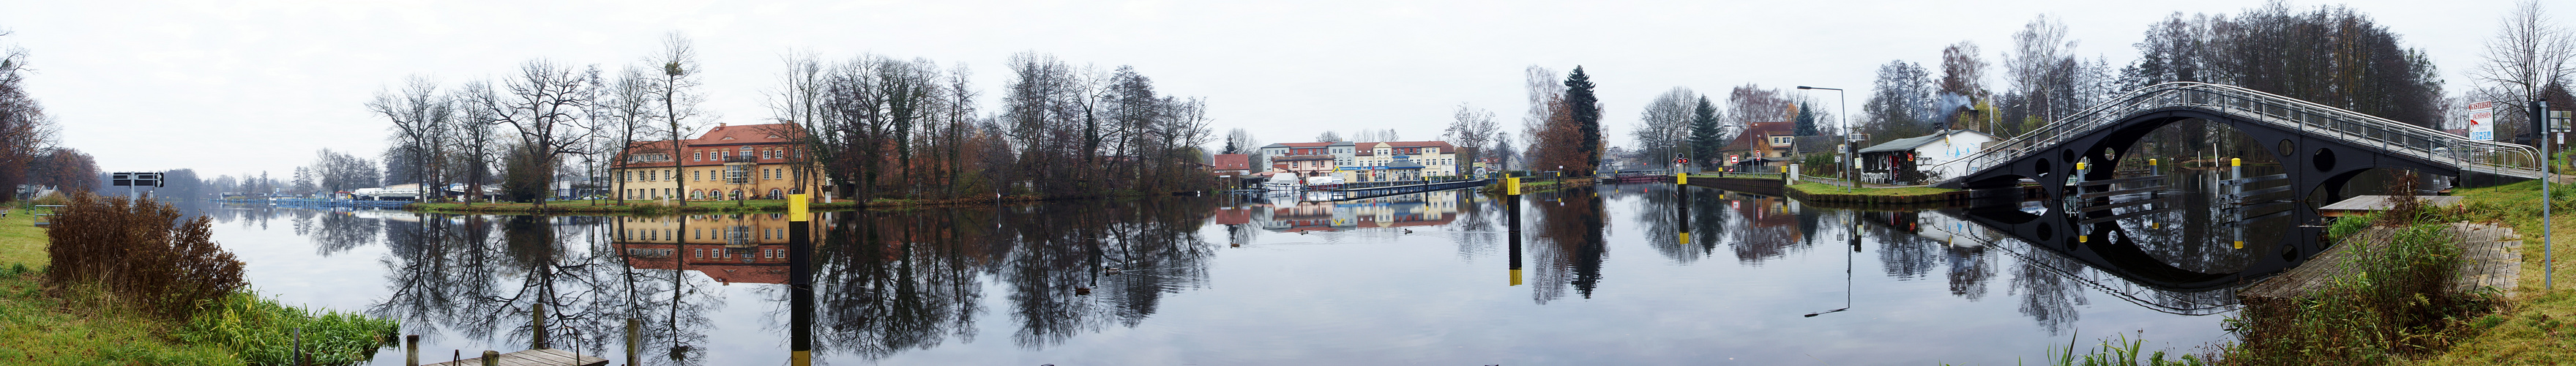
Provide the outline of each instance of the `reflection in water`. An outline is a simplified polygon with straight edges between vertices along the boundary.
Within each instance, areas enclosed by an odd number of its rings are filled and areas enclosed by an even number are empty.
[[[1100,347],[1077,339],[1089,334],[1187,326],[1152,322],[1156,316],[1204,317],[1211,299],[1176,308],[1172,298],[1209,289],[1218,249],[1274,244],[1445,242],[1435,255],[1480,265],[1510,266],[1513,285],[1529,284],[1530,301],[1510,309],[1600,306],[1675,299],[1671,293],[1597,291],[1607,284],[1643,288],[1775,284],[1800,294],[1855,296],[1820,274],[1834,263],[1873,270],[1834,280],[1859,282],[1858,309],[1890,297],[1884,283],[1923,283],[1929,296],[1981,301],[2002,285],[2014,308],[2038,330],[2057,335],[2075,328],[2095,291],[2157,311],[2206,315],[2232,306],[2225,289],[2172,285],[2114,266],[2139,261],[2192,271],[2219,272],[2248,267],[2250,252],[2212,245],[2224,232],[2191,229],[2217,220],[2189,202],[2107,211],[2124,219],[2086,227],[2087,251],[2073,252],[1963,211],[1869,212],[1812,207],[1780,197],[1650,184],[1601,186],[1532,194],[1509,200],[1451,191],[1344,202],[1226,202],[1216,199],[1064,202],[1004,207],[822,213],[814,216],[816,244],[810,254],[789,250],[783,214],[592,217],[478,216],[211,206],[194,212],[255,226],[284,219],[324,257],[384,243],[383,292],[370,311],[404,320],[405,332],[462,349],[564,348],[595,355],[622,355],[626,320],[639,320],[648,365],[737,364],[741,347],[779,347],[791,328],[789,263],[801,255],[811,262],[815,289],[811,323],[816,355],[873,361],[941,349],[967,349],[990,333],[1010,333],[997,347],[1036,351]],[[1414,290],[1437,279],[1369,279],[1351,286]],[[1711,270],[1764,275],[1817,272],[1755,281],[1703,276]],[[1315,247],[1275,247],[1227,253],[1256,259]],[[1817,312],[1803,303],[1789,309],[1737,309],[1772,316]],[[1651,254],[1610,259],[1611,247],[1624,245]],[[1815,255],[1849,255],[1858,263],[1835,263]],[[1400,252],[1402,246],[1370,247],[1367,253]],[[1354,271],[1326,266],[1288,271]],[[1609,278],[1612,265],[1623,275],[1677,273]],[[1478,275],[1478,284],[1491,287],[1497,279]],[[1559,304],[1570,296],[1593,300]]]

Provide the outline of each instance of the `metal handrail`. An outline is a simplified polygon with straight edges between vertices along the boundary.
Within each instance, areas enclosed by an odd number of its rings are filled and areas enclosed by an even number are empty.
[[[2503,175],[2536,178],[2541,175],[2538,149],[2522,145],[2469,139],[2441,131],[2279,95],[2229,85],[2174,81],[2127,92],[2109,102],[2090,107],[2070,117],[2003,141],[1966,158],[1953,160],[1947,164],[1968,163],[1967,170],[1981,172],[2042,147],[2054,146],[2084,135],[2136,112],[2173,107],[2199,107],[2256,121],[2398,153]]]

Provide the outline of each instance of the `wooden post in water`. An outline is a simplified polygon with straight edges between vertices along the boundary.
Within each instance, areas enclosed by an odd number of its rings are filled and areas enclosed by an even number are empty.
[[[500,353],[493,350],[485,350],[481,357],[482,364],[485,366],[499,366]]]
[[[532,303],[532,337],[530,349],[542,349],[549,348],[548,344],[545,317],[546,317],[544,304],[542,300]]]
[[[640,360],[641,341],[640,334],[640,319],[630,318],[626,320],[625,329],[626,333],[626,361],[628,365],[641,365]]]
[[[405,366],[419,366],[420,362],[418,342],[420,335],[405,335],[405,347],[406,349]]]

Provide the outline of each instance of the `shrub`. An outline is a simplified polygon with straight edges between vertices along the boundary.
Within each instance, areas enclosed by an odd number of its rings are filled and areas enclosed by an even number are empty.
[[[2269,364],[2382,364],[2439,351],[2480,328],[2471,320],[2491,310],[2498,300],[2492,292],[2450,292],[2448,280],[2461,264],[2461,251],[2441,224],[2424,224],[2399,228],[2387,238],[2386,246],[2358,253],[2348,265],[2357,270],[2353,276],[2336,279],[2332,285],[2300,299],[2249,301],[2238,318],[2227,321],[2244,342],[2230,349],[2227,359],[2234,363]],[[2353,245],[2342,250],[2364,250],[2368,245]]]
[[[243,264],[211,240],[209,218],[201,217],[183,222],[181,213],[169,204],[77,193],[57,213],[47,231],[49,238],[48,254],[52,264],[45,279],[56,287],[96,286],[110,294],[132,301],[145,313],[172,320],[187,320],[198,310],[244,287]]]

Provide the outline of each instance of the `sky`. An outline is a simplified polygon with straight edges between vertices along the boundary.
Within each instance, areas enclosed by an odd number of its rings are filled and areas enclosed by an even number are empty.
[[[62,145],[93,154],[104,171],[195,169],[200,176],[269,174],[282,179],[326,149],[377,157],[388,145],[391,123],[366,111],[364,102],[418,75],[451,87],[472,80],[493,80],[536,58],[615,71],[655,53],[663,36],[676,32],[695,40],[704,66],[704,108],[725,124],[770,122],[765,96],[777,84],[784,54],[810,51],[829,61],[869,54],[970,66],[987,105],[994,104],[1009,76],[1002,64],[1015,52],[1045,52],[1077,65],[1134,67],[1166,95],[1206,98],[1215,134],[1242,127],[1264,143],[1309,141],[1322,132],[1393,128],[1406,140],[1436,139],[1460,104],[1492,111],[1514,133],[1524,112],[1523,69],[1534,64],[1563,72],[1581,65],[1598,86],[1607,137],[1623,147],[1644,103],[1675,86],[1717,95],[1744,83],[1786,89],[1801,85],[1850,89],[1848,104],[1862,104],[1878,66],[1897,59],[1936,67],[1942,47],[1965,40],[1979,44],[1995,65],[2011,34],[2042,13],[2064,20],[2081,56],[2128,64],[2147,25],[2172,13],[2238,13],[2260,1],[2099,2],[2095,1],[970,1],[597,1],[158,2],[18,1],[0,10],[0,45],[26,48],[31,54],[27,88],[60,123]],[[2298,9],[2338,3],[2360,10],[2430,55],[2452,92],[2464,89],[2510,0],[2291,2]],[[1836,101],[1830,91],[1810,91],[1817,100]]]

